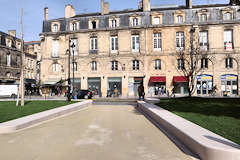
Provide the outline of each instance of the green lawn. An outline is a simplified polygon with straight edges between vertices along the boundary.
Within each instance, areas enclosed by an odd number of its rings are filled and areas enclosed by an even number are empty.
[[[186,119],[203,127],[236,143],[240,144],[240,99],[217,99],[197,98],[179,98],[175,99],[161,99],[158,105],[165,109],[166,109]]]
[[[14,101],[9,101],[5,102],[0,102],[0,123],[15,119],[29,115],[36,113],[37,113],[51,109],[74,103],[76,102],[58,101],[25,101],[25,106],[23,107],[19,107],[21,106],[16,107],[16,102]]]

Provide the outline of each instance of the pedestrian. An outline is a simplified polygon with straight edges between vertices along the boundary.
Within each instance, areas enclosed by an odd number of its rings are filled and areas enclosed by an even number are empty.
[[[144,88],[142,84],[138,87],[138,90],[139,100],[144,100],[144,94],[145,96],[144,89]]]

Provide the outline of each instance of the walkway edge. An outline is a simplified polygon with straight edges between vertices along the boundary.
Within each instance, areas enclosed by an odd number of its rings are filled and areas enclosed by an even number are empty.
[[[191,122],[172,113],[158,106],[141,101],[138,101],[138,107],[145,115],[149,116],[161,126],[170,134],[178,139],[182,143],[190,149],[194,153],[199,155],[201,159],[206,160],[240,160],[240,145],[237,144],[218,135]]]
[[[91,103],[92,105],[92,100],[87,100],[85,101],[76,103],[53,109],[45,111],[31,115],[27,116],[17,119],[2,123],[0,123],[0,134],[2,134],[14,132],[18,130],[26,128],[36,124],[62,116],[70,113],[88,107]]]

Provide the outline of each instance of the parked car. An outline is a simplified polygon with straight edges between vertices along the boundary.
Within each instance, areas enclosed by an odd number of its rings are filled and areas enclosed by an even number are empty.
[[[93,93],[89,90],[79,90],[77,96],[78,99],[91,99],[93,97]]]
[[[0,96],[7,97],[16,97],[18,93],[18,85],[0,85]]]

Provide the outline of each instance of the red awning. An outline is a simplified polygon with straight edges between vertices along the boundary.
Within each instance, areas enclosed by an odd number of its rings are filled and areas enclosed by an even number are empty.
[[[149,80],[151,83],[156,82],[166,82],[166,77],[164,76],[159,76],[157,77],[150,77],[150,80]]]
[[[188,82],[189,81],[188,77],[184,76],[174,76],[173,78],[173,82],[177,83],[178,82]]]

